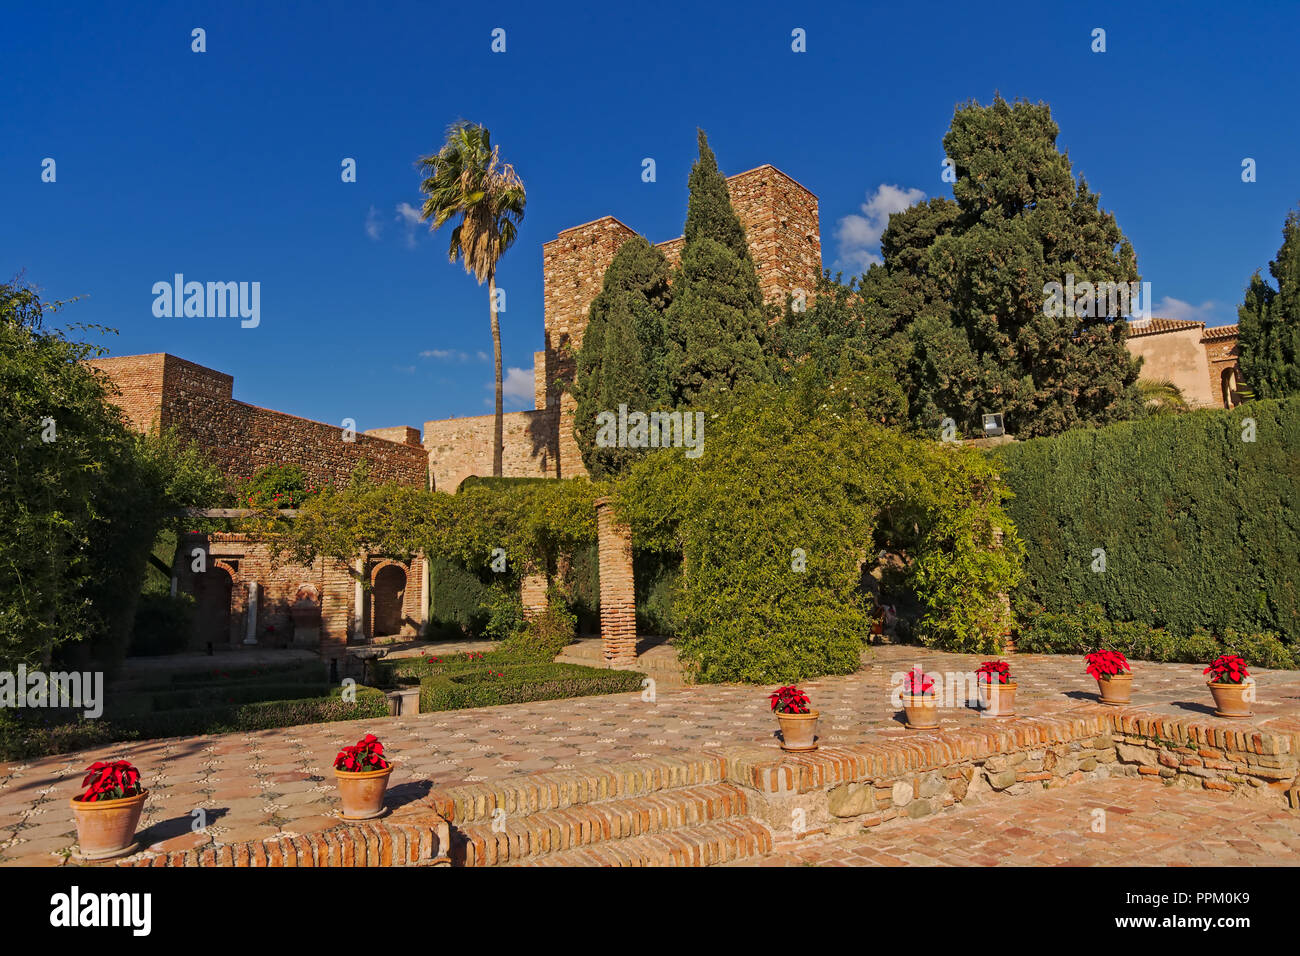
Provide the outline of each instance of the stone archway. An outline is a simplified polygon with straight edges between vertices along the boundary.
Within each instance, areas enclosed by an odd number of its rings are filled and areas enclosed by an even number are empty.
[[[1223,370],[1221,377],[1221,394],[1224,407],[1231,409],[1241,403],[1239,392],[1240,383],[1238,377],[1238,370],[1234,365]]]
[[[397,562],[391,562],[380,565],[373,571],[371,594],[371,637],[393,636],[401,633],[404,620],[403,610],[407,579],[407,569]]]
[[[194,589],[196,602],[195,615],[195,641],[199,647],[204,647],[209,643],[218,646],[234,642],[232,606],[234,594],[234,570],[219,561],[207,570],[195,576]]]

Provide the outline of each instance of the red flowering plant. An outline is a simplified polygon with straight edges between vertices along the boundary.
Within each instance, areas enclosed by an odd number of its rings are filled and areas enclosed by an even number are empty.
[[[127,798],[139,795],[142,791],[139,771],[130,763],[126,761],[109,762],[95,762],[88,770],[82,784],[88,789],[77,799],[84,802],[95,802]]]
[[[977,682],[991,683],[996,682],[1000,684],[1006,684],[1011,683],[1011,676],[1008,663],[1001,661],[988,661],[981,664],[976,672]]]
[[[905,694],[914,697],[923,697],[930,693],[935,683],[934,679],[925,674],[918,666],[907,673],[905,684]]]
[[[363,773],[383,770],[391,766],[383,756],[384,748],[376,736],[368,734],[355,745],[343,748],[336,756],[334,764],[335,769],[356,773]]]
[[[1086,654],[1087,674],[1098,680],[1108,680],[1112,677],[1132,672],[1129,663],[1123,653],[1102,649]]]
[[[786,686],[780,688],[770,695],[771,710],[779,714],[810,714],[809,699],[805,693],[795,686]]]
[[[1203,674],[1210,674],[1212,683],[1241,684],[1246,683],[1249,676],[1244,659],[1239,656],[1231,655],[1222,655],[1214,660],[1208,667],[1204,669]]]

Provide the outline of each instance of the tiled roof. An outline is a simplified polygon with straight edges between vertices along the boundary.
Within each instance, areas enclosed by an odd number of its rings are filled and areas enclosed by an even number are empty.
[[[1206,328],[1202,336],[1202,341],[1210,341],[1223,340],[1238,337],[1238,324],[1233,324]]]
[[[1195,328],[1203,326],[1202,322],[1169,318],[1153,317],[1148,320],[1136,320],[1129,323],[1129,336],[1134,337]]]

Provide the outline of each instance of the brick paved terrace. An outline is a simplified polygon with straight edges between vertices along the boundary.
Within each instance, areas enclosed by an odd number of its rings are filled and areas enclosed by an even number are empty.
[[[651,701],[627,694],[297,727],[246,734],[156,740],[0,766],[0,864],[59,865],[76,840],[68,799],[77,793],[84,768],[97,759],[129,759],[139,767],[151,792],[141,825],[142,846],[159,851],[178,851],[317,833],[338,825],[331,761],[339,747],[370,731],[380,736],[399,765],[387,801],[397,811],[428,802],[427,797],[477,787],[480,794],[529,779],[639,761],[657,766],[715,765],[761,779],[778,779],[777,765],[825,782],[842,770],[844,787],[873,772],[875,754],[920,753],[910,766],[966,760],[1046,740],[1062,747],[1118,715],[1095,704],[1096,688],[1077,657],[1013,655],[1019,721],[987,720],[963,705],[941,710],[941,730],[926,735],[908,731],[891,703],[891,676],[919,663],[927,672],[970,672],[980,658],[889,645],[869,651],[859,673],[804,684],[821,713],[819,754],[799,759],[781,752],[763,687],[720,685],[663,689]],[[1238,741],[1253,763],[1251,786],[1275,789],[1279,800],[1300,747],[1300,672],[1258,670],[1256,717],[1246,722],[1215,719],[1200,665],[1136,663],[1132,714],[1127,730],[1153,740],[1192,729],[1213,744]],[[1235,769],[1220,750],[1196,743],[1175,752],[1142,752],[1140,739],[1132,748],[1129,772],[1233,790],[1218,779]],[[1048,773],[1024,776],[1023,766],[1011,792],[1022,792]],[[940,810],[954,801],[950,789],[930,803]],[[198,833],[190,829],[197,809],[209,825]],[[1148,726],[1155,719],[1179,730]]]

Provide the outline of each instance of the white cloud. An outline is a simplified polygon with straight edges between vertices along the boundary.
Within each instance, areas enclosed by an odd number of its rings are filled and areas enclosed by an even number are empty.
[[[405,230],[405,242],[408,248],[414,248],[416,244],[415,234],[420,222],[420,210],[406,202],[401,202],[395,207],[398,214],[394,219],[402,224]]]
[[[371,204],[366,217],[365,230],[370,239],[378,241],[382,233],[383,223],[376,208]]]
[[[510,366],[506,372],[503,382],[503,395],[506,405],[516,402],[528,405],[534,403],[535,397],[533,371]],[[494,384],[490,384],[488,388],[494,388]]]
[[[872,264],[883,262],[879,252],[880,240],[892,213],[902,211],[927,197],[923,191],[915,188],[905,189],[895,185],[881,184],[860,207],[861,213],[844,216],[836,225],[836,236],[839,246],[838,266],[864,271]]]
[[[1208,325],[1217,321],[1218,304],[1210,300],[1205,301],[1198,306],[1170,296],[1165,296],[1153,305],[1151,314],[1155,316],[1202,322]]]
[[[428,349],[420,352],[419,357],[439,361],[448,361],[467,362],[473,359],[480,361],[487,361],[489,357],[486,353],[480,350],[472,354],[458,349]]]

